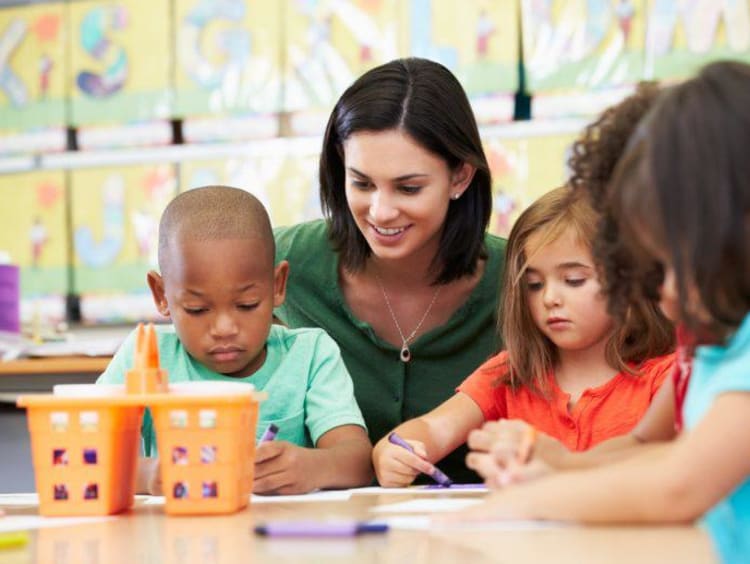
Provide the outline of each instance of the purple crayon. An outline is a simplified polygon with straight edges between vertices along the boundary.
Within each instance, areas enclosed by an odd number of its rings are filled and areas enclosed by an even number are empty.
[[[349,537],[367,533],[386,533],[389,525],[382,523],[373,523],[349,521],[279,521],[256,526],[254,530],[256,534],[271,537],[321,538],[332,537]]]
[[[433,466],[433,471],[428,475],[433,479],[442,487],[449,487],[454,483],[449,477],[436,467]],[[391,432],[388,438],[389,442],[404,448],[410,452],[415,454],[414,450],[411,445],[394,432]]]
[[[272,423],[268,425],[268,426],[261,437],[259,443],[262,443],[268,441],[273,441],[275,438],[279,430],[278,426]]]

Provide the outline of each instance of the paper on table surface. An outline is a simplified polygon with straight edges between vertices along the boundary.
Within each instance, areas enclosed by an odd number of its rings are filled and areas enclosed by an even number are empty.
[[[34,493],[14,493],[12,494],[0,494],[0,506],[34,506],[39,505],[38,494]]]
[[[473,498],[459,498],[451,497],[444,498],[418,499],[395,503],[379,505],[370,509],[371,512],[380,513],[423,513],[428,514],[433,513],[457,511],[481,503],[483,499]]]
[[[331,501],[346,501],[350,498],[352,494],[350,490],[327,490],[325,491],[317,491],[306,494],[298,495],[261,495],[251,494],[250,504],[285,503],[312,502]],[[162,496],[143,496],[145,505],[164,505],[166,499]]]
[[[430,515],[404,515],[379,518],[373,522],[386,523],[392,530],[432,530],[436,531],[445,530],[455,531],[459,529],[466,531],[482,531],[486,530],[503,531],[520,531],[545,529],[569,526],[568,523],[553,521],[514,520],[498,521],[490,521],[478,523],[452,523],[448,524],[432,523]]]
[[[452,486],[446,487],[427,485],[414,486],[399,488],[373,487],[368,487],[358,488],[351,490],[355,494],[372,494],[376,495],[387,494],[405,494],[414,495],[443,493],[450,494],[457,494],[469,492],[478,492],[483,493],[489,491],[484,484],[453,484]]]
[[[100,522],[115,519],[115,516],[85,517],[47,517],[32,515],[6,515],[0,518],[0,533],[36,529],[85,524],[95,522]]]
[[[350,499],[352,494],[352,490],[327,490],[323,491],[317,491],[306,494],[298,495],[260,495],[252,494],[251,499],[251,504],[264,503],[282,503],[305,502],[336,501],[346,501]]]

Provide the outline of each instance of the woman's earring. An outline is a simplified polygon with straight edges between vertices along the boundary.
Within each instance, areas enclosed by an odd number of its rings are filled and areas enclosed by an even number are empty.
[[[461,195],[461,193],[455,193],[450,197],[454,200],[458,200]]]

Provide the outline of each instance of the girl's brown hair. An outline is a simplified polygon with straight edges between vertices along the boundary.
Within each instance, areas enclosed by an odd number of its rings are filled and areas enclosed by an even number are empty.
[[[750,64],[722,61],[705,66],[695,77],[664,92],[646,118],[617,167],[603,207],[602,238],[605,250],[611,250],[615,236],[621,232],[648,259],[648,249],[644,253],[642,242],[648,242],[669,258],[677,280],[681,321],[696,332],[725,337],[737,329],[750,311],[750,161],[747,154],[750,143]],[[606,263],[610,300],[615,307],[637,296],[657,292],[657,281],[649,281],[640,262],[624,262],[610,252]],[[689,307],[691,290],[696,291],[711,320],[706,320]]]
[[[586,194],[568,185],[551,191],[538,199],[522,213],[513,226],[508,241],[502,294],[503,302],[499,314],[499,329],[508,352],[507,361],[507,372],[501,381],[515,388],[523,386],[543,395],[547,393],[547,377],[558,361],[557,347],[537,327],[531,315],[524,277],[529,262],[538,249],[557,240],[567,229],[572,229],[581,243],[591,249],[596,236],[599,216],[592,207]],[[615,320],[615,327],[606,345],[606,360],[613,368],[635,374],[633,366],[649,358],[665,354],[672,350],[673,332],[672,327],[653,302],[644,300],[633,301],[622,320]],[[528,244],[531,236],[541,234],[541,241],[531,250]]]

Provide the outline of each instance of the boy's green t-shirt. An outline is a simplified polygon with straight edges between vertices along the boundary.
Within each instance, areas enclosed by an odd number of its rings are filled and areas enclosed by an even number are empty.
[[[335,427],[352,424],[366,427],[354,396],[352,382],[343,362],[337,344],[321,329],[291,329],[278,325],[272,325],[267,342],[267,355],[264,364],[256,373],[244,378],[229,377],[212,371],[190,356],[178,338],[173,326],[156,326],[161,367],[166,370],[170,382],[199,381],[228,381],[252,383],[256,390],[268,392],[268,398],[260,404],[256,441],[271,422],[278,426],[277,440],[283,440],[305,447],[313,447],[320,437]],[[126,372],[132,368],[135,344],[135,331],[129,335],[96,383],[120,384],[124,382]],[[143,452],[146,456],[156,456],[156,438],[150,414],[147,409],[142,426]]]

